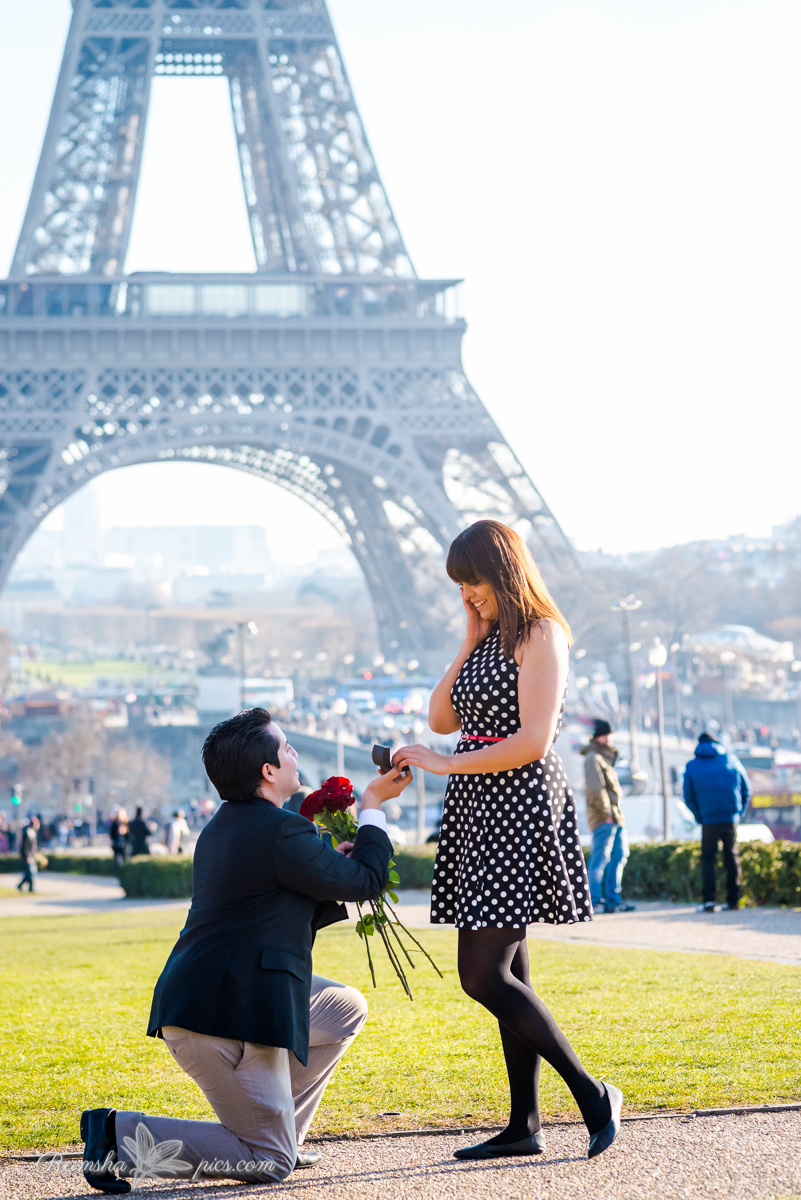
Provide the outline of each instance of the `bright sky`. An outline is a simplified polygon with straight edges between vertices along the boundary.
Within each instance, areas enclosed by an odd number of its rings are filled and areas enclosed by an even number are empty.
[[[336,29],[376,157],[417,270],[422,275],[467,277],[465,362],[470,378],[566,530],[582,548],[637,549],[732,533],[761,534],[801,509],[798,467],[801,167],[797,149],[801,119],[801,5],[795,0],[508,0],[500,7],[476,0],[329,0]],[[128,269],[252,269],[224,84],[219,79],[156,79]],[[4,34],[0,50],[0,112],[14,115],[0,124],[0,270],[9,264],[41,143],[70,10],[68,0],[0,0]],[[98,481],[104,524],[180,523],[255,519],[252,505],[275,509],[274,489],[215,467],[177,466],[131,468]],[[310,548],[336,539],[310,510],[281,493],[281,516]]]

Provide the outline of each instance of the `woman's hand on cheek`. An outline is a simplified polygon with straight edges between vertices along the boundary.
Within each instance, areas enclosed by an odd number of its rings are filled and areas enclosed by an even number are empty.
[[[462,591],[461,596],[466,615],[465,641],[474,644],[478,644],[482,638],[481,627],[482,622],[475,607]]]
[[[481,616],[472,601],[468,599],[462,590],[462,600],[466,615],[466,625],[465,640],[472,644],[477,645],[487,637],[491,629],[492,623]]]

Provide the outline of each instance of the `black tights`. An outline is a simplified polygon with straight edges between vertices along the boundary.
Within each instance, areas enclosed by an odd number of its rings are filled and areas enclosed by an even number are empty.
[[[525,929],[485,927],[479,930],[459,930],[458,962],[461,985],[467,994],[491,1012],[498,1020],[510,1087],[511,1107],[509,1125],[490,1142],[499,1143],[519,1141],[539,1130],[538,1087],[540,1064],[543,1057],[561,1076],[574,1096],[590,1134],[597,1132],[610,1120],[611,1113],[603,1084],[588,1074],[549,1011],[531,988]]]

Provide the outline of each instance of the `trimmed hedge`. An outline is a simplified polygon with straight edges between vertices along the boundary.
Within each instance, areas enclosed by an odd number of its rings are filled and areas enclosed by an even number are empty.
[[[141,856],[131,859],[119,873],[120,883],[128,898],[190,898],[192,893],[192,859],[187,856]],[[396,850],[394,858],[401,881],[400,887],[407,889],[430,889],[433,876],[435,845]]]
[[[684,903],[702,900],[700,842],[633,844],[623,875],[623,896],[628,899],[680,901]],[[801,843],[778,841],[771,844],[748,842],[739,844],[745,902],[752,905],[801,906]],[[719,897],[725,896],[725,875],[719,853],[717,871],[717,887]]]
[[[672,842],[664,843],[633,844],[623,878],[623,895],[631,900],[667,900],[687,903],[701,901],[700,842]],[[781,841],[770,844],[750,842],[740,844],[744,897],[747,904],[801,907],[801,843]],[[192,893],[192,858],[180,856],[140,856],[129,861],[118,874],[126,896],[133,898],[190,898]],[[431,889],[436,845],[418,847],[400,848],[393,854],[402,889]],[[51,855],[47,869],[90,874],[115,875],[114,858]],[[0,855],[0,873],[21,872],[21,862],[17,855]],[[725,878],[720,860],[717,869],[719,896],[725,896]]]
[[[127,898],[191,898],[192,892],[193,868],[192,858],[184,855],[168,856],[157,856],[144,855],[134,857],[123,866],[119,873],[119,879]]]
[[[398,848],[393,855],[396,869],[400,877],[400,882],[398,886],[401,890],[416,889],[430,889],[432,885],[436,844],[426,844],[422,846]]]
[[[51,852],[47,855],[37,854],[38,869],[52,872],[73,873],[85,875],[98,875],[116,877],[117,869],[112,856],[94,856]],[[18,853],[0,855],[0,874],[18,873],[22,871],[22,862]]]
[[[47,871],[116,877],[118,872],[113,856],[109,855],[98,856],[49,852]]]
[[[23,865],[21,857],[18,853],[8,853],[0,855],[0,874],[21,874],[23,870]],[[48,860],[44,855],[39,852],[36,857],[38,871],[47,869]]]

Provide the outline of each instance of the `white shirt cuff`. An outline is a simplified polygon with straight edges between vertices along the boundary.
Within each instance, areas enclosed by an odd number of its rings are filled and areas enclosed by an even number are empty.
[[[379,828],[385,833],[387,833],[387,821],[385,813],[378,809],[362,810],[359,816],[359,827],[372,826]]]

